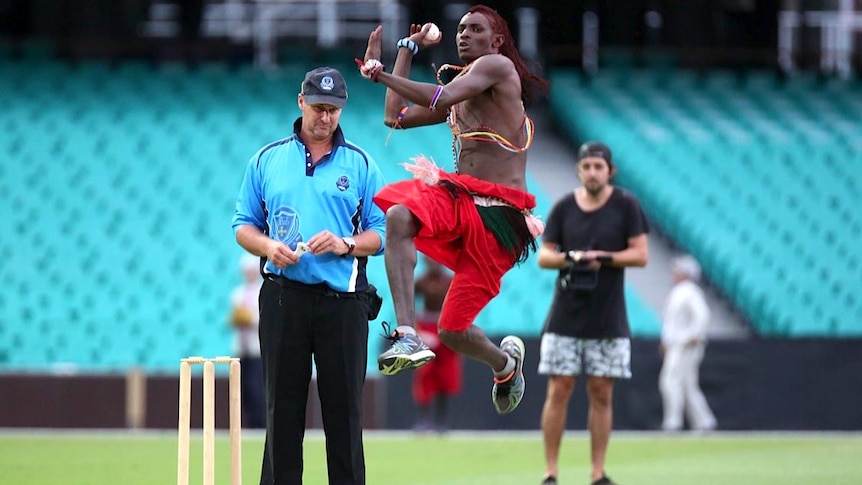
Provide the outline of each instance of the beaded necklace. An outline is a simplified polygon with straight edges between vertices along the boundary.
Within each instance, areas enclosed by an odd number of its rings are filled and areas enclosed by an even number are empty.
[[[459,162],[462,138],[480,142],[496,143],[501,148],[510,152],[517,153],[525,152],[532,144],[534,136],[534,124],[530,117],[525,114],[523,126],[526,140],[523,146],[515,145],[491,127],[481,125],[462,131],[457,123],[458,113],[457,105],[452,105],[446,120],[453,134],[452,149],[454,160],[455,173],[459,173]],[[470,65],[463,67],[444,64],[437,72],[437,80],[439,84],[443,85],[442,75],[451,69],[459,72],[453,78],[461,75],[469,70]]]

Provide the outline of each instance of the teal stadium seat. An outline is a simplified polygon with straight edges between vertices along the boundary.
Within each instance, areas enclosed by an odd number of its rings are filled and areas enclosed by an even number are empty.
[[[768,336],[862,336],[858,297],[862,282],[859,253],[854,244],[862,232],[862,214],[855,207],[862,198],[862,154],[860,81],[833,81],[823,85],[804,75],[780,82],[772,74],[713,72],[696,75],[682,70],[665,72],[665,83],[654,83],[655,70],[615,72],[611,69],[601,72],[588,82],[574,71],[559,70],[552,75],[552,109],[573,140],[600,138],[614,147],[619,168],[618,182],[636,192],[655,223],[679,245],[702,261],[705,275],[737,305],[758,333]],[[568,107],[574,99],[578,109]]]
[[[174,372],[178,358],[190,355],[220,355],[230,352],[231,329],[226,324],[229,291],[239,282],[235,263],[241,254],[230,229],[236,194],[248,160],[262,145],[288,136],[296,116],[295,95],[306,67],[290,63],[276,73],[206,64],[194,70],[179,66],[154,67],[144,63],[126,63],[115,66],[100,62],[85,62],[75,66],[43,59],[22,61],[0,60],[0,129],[0,213],[8,236],[0,239],[2,290],[0,294],[0,370],[118,371],[134,365],[156,372]],[[350,63],[341,66],[350,87],[350,107],[341,119],[349,138],[368,150],[391,182],[409,175],[399,164],[420,153],[433,158],[445,169],[452,170],[451,137],[445,125],[392,133],[382,123],[383,88],[363,81]],[[538,336],[551,300],[554,275],[537,267],[534,257],[504,277],[502,293],[476,320],[490,335]],[[382,258],[371,258],[369,275],[386,299],[379,319],[373,322],[369,368],[374,370],[380,320],[395,321]],[[656,334],[656,318],[633,293],[628,296],[636,332]],[[539,203],[537,213],[546,217],[552,201],[530,181]]]

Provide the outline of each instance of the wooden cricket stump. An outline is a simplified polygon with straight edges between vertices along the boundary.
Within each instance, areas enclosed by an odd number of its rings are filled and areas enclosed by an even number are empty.
[[[191,366],[198,364],[203,364],[203,485],[215,485],[215,364],[225,364],[229,365],[229,410],[230,462],[231,485],[241,485],[241,393],[240,362],[238,358],[226,357],[205,358],[200,356],[181,359],[180,369],[179,392],[177,485],[189,485],[189,464],[191,397]]]

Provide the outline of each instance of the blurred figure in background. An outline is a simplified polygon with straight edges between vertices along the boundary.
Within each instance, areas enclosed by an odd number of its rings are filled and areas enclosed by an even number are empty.
[[[442,433],[448,430],[447,421],[449,398],[459,393],[462,386],[462,356],[445,346],[439,339],[437,327],[444,300],[453,278],[441,264],[427,257],[423,257],[427,270],[414,282],[415,294],[423,297],[423,311],[417,316],[416,329],[419,336],[436,355],[435,359],[427,364],[416,369],[413,384],[413,396],[419,412],[418,420],[414,428],[418,431],[428,431],[435,430]]]
[[[683,428],[683,413],[687,414],[691,429],[702,431],[715,429],[717,422],[699,386],[699,368],[705,352],[710,311],[706,303],[702,289],[697,284],[701,271],[700,266],[694,258],[686,255],[675,259],[671,266],[674,284],[666,300],[663,317],[661,344],[663,355],[663,366],[660,373],[659,386],[663,401],[663,419],[662,428],[667,431],[677,431]]]
[[[259,320],[259,306],[258,299],[262,281],[259,268],[259,258],[248,253],[240,258],[240,268],[244,282],[233,290],[230,298],[231,304],[230,323],[234,329],[233,355],[241,359],[241,373],[243,426],[250,428],[265,428],[265,393],[263,383],[263,374],[260,345],[258,336]]]
[[[648,261],[648,222],[637,198],[632,194],[610,183],[615,171],[610,148],[600,142],[587,142],[578,149],[577,172],[582,185],[556,202],[549,215],[538,259],[539,267],[559,270],[555,294],[542,334],[538,374],[548,376],[546,397],[541,419],[545,450],[545,477],[542,485],[556,485],[559,469],[558,463],[569,401],[579,375],[586,375],[586,391],[589,402],[588,420],[591,454],[591,484],[596,485],[615,485],[603,470],[612,428],[613,408],[613,391],[616,380],[631,378],[631,344],[624,289],[626,267],[644,267]]]

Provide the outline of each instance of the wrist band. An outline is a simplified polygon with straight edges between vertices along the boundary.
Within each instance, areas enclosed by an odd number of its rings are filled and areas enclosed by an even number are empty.
[[[418,54],[419,49],[415,42],[406,37],[399,40],[396,44],[397,48],[405,48],[409,49],[412,53],[414,55]]]

